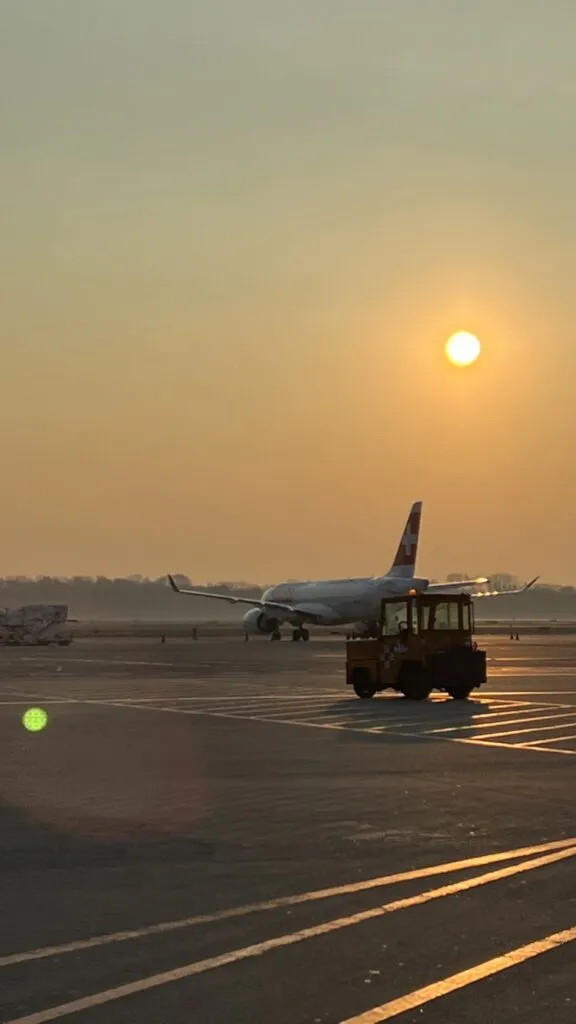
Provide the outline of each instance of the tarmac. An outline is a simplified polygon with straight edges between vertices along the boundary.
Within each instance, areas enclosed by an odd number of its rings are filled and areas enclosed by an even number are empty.
[[[92,1024],[372,1024],[393,1019],[402,1024],[495,1024],[576,1022],[576,819],[576,637],[521,637],[520,642],[485,637],[490,681],[467,702],[452,701],[439,694],[421,705],[393,695],[360,702],[344,683],[344,644],[334,637],[297,645],[228,637],[199,640],[79,640],[68,648],[4,648],[0,653],[0,1019],[3,1024],[38,1024],[69,1019]],[[22,715],[34,707],[47,712],[45,728],[26,731]]]

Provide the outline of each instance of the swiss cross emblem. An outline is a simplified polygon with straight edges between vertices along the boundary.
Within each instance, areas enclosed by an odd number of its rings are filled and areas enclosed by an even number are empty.
[[[405,533],[402,540],[402,546],[406,555],[407,556],[411,556],[414,550],[416,544],[417,538],[415,534],[411,531],[410,526]]]
[[[417,530],[418,526],[418,517],[414,514],[409,521],[402,539],[401,544],[406,556],[408,557],[412,555],[416,546],[418,538]]]

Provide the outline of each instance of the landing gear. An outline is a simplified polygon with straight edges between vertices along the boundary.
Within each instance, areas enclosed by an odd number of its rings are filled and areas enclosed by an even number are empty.
[[[299,627],[292,630],[292,642],[298,642],[301,640],[305,642],[309,642],[310,636],[309,631],[303,627]]]
[[[276,628],[271,633],[269,638],[271,642],[281,641],[282,637],[282,635],[280,629]]]

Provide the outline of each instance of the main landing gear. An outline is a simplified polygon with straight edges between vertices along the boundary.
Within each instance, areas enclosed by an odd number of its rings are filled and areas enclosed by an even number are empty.
[[[293,629],[292,634],[292,642],[298,642],[301,640],[304,642],[308,642],[310,638],[309,631],[303,627]]]
[[[310,638],[310,633],[305,627],[299,627],[292,630],[292,642],[300,642],[298,641],[308,642]],[[282,639],[282,635],[280,629],[276,627],[269,635],[269,640],[272,642],[280,641]]]

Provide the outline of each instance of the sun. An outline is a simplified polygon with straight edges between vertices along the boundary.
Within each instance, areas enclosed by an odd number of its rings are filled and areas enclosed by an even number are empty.
[[[458,366],[468,366],[475,362],[479,356],[481,351],[481,346],[477,337],[468,332],[460,331],[451,336],[446,343],[445,350],[448,359],[454,364]]]

